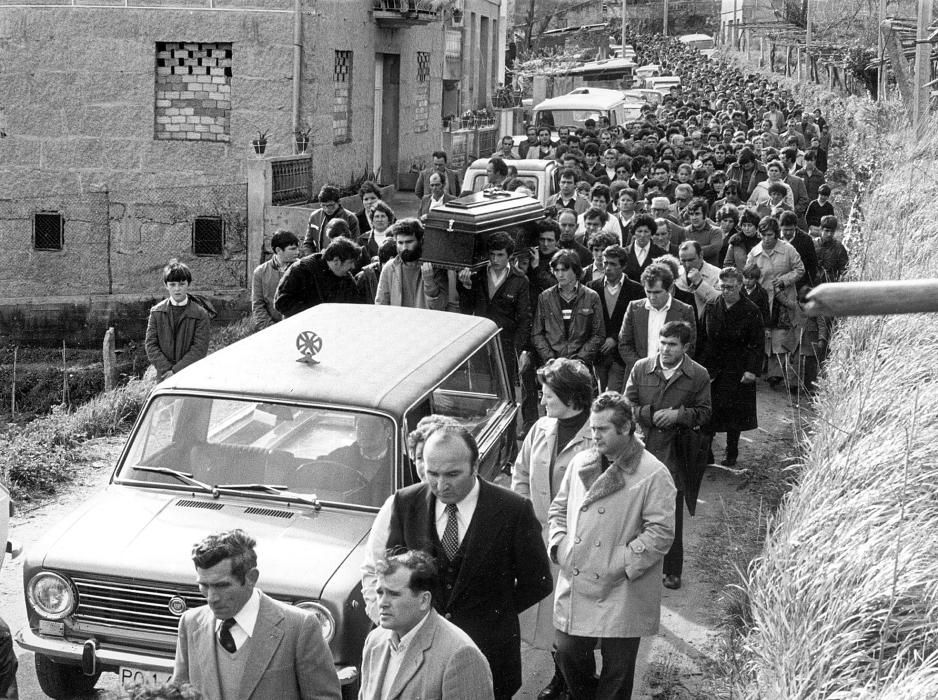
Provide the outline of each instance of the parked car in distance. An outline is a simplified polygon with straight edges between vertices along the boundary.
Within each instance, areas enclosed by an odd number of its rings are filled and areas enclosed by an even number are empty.
[[[517,176],[531,192],[533,197],[545,206],[549,198],[558,191],[556,186],[558,165],[552,160],[527,159],[505,161],[517,168],[518,172]],[[481,158],[471,162],[464,175],[461,196],[482,191],[487,185],[486,167],[490,158]]]
[[[694,34],[688,34],[678,37],[679,41],[698,50],[702,54],[709,59],[716,51],[714,38],[709,35],[698,33]]]
[[[366,539],[379,507],[395,490],[418,481],[405,447],[407,435],[424,415],[445,414],[469,428],[480,444],[480,474],[491,481],[503,474],[513,452],[516,405],[511,394],[495,324],[481,317],[388,306],[324,304],[292,317],[221,350],[160,383],[150,395],[126,443],[107,488],[56,525],[28,554],[23,571],[29,622],[17,635],[18,644],[36,654],[36,670],[42,691],[55,699],[89,694],[102,672],[117,673],[123,682],[160,681],[171,675],[179,618],[187,609],[204,604],[190,556],[192,545],[211,532],[241,527],[257,540],[261,588],[271,597],[316,614],[333,655],[345,699],[357,698],[363,641],[371,628],[361,595],[360,570]]]

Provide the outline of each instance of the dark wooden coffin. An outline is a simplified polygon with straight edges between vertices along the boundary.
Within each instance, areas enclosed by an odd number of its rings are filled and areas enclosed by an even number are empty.
[[[539,201],[527,195],[496,189],[490,189],[456,199],[430,211],[425,221],[422,260],[448,269],[472,268],[483,267],[487,262],[487,240],[492,233],[504,231],[511,235],[517,248],[537,246],[536,222],[544,218],[545,214],[544,208]]]

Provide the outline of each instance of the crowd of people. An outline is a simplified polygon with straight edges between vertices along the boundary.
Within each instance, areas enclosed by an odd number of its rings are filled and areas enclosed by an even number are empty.
[[[839,280],[849,262],[825,181],[831,130],[820,110],[799,105],[788,91],[763,76],[744,73],[721,60],[708,61],[670,37],[634,36],[638,63],[657,63],[683,80],[632,124],[613,125],[590,119],[577,129],[530,128],[519,147],[506,139],[487,167],[489,184],[515,191],[525,187],[513,174],[514,158],[554,159],[560,164],[557,188],[531,247],[506,232],[489,236],[487,266],[458,273],[421,262],[425,215],[459,194],[459,178],[441,151],[417,181],[420,217],[399,219],[370,182],[361,187],[362,213],[342,208],[337,187],[324,186],[304,237],[282,230],[271,237],[272,257],[253,272],[252,311],[257,330],[324,302],[396,305],[487,316],[499,326],[510,379],[521,395],[520,445],[508,490],[477,477],[478,447],[469,431],[433,415],[419,424],[409,445],[421,481],[390,496],[371,530],[361,584],[367,611],[376,626],[365,644],[361,698],[510,698],[521,686],[520,639],[554,654],[556,673],[539,698],[630,698],[639,639],[657,632],[662,588],[682,587],[682,514],[696,505],[695,465],[716,461],[709,449],[714,433],[727,434],[723,466],[738,463],[740,433],[757,428],[758,378],[796,393],[812,392],[830,333],[830,322],[803,314],[805,295],[816,283]],[[145,346],[162,379],[204,354],[210,310],[190,304],[188,268],[176,263],[163,276],[170,297],[152,309]],[[201,586],[242,586],[243,601],[254,600],[251,557],[237,569],[225,563],[233,547],[253,550],[253,542],[228,536],[211,556],[193,553]],[[208,596],[212,615],[183,622],[224,630],[236,614]],[[313,680],[296,678],[297,697],[338,697],[321,673]],[[197,656],[185,667],[177,654],[177,681],[198,680]],[[225,653],[234,657],[251,634],[242,629]],[[411,674],[416,650],[434,662]],[[593,652],[598,646],[604,661],[597,677]],[[298,632],[321,658],[329,652]],[[321,684],[317,695],[302,691],[304,682]]]

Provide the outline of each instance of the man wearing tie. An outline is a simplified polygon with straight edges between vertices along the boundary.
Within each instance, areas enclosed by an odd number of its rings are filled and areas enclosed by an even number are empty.
[[[419,551],[409,551],[392,557],[378,564],[379,627],[372,631],[366,640],[363,653],[360,700],[407,700],[413,698],[444,698],[448,700],[491,700],[493,696],[491,673],[485,658],[467,634],[441,616],[433,608],[433,592],[438,580],[437,566],[431,554]]]
[[[254,540],[240,529],[205,537],[192,551],[200,591],[206,598],[208,604],[188,611],[180,618],[173,681],[177,683],[190,683],[208,700],[339,700],[341,693],[333,659],[315,616],[298,608],[278,603],[255,587],[259,574]]]
[[[427,437],[424,448],[426,482],[400,490],[394,496],[387,548],[421,549],[435,557],[440,571],[440,583],[432,595],[433,609],[467,633],[487,658],[492,674],[495,699],[508,700],[521,686],[520,628],[518,614],[549,595],[553,588],[550,568],[541,536],[541,528],[530,501],[515,493],[478,478],[479,449],[474,437],[463,426],[438,426]]]

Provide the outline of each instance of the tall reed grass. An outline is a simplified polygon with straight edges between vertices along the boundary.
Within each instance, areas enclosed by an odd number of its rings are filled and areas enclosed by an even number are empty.
[[[735,697],[788,700],[815,698],[938,698],[938,349],[938,318],[938,314],[844,319],[837,324],[830,358],[818,397],[815,430],[808,440],[800,483],[785,497],[770,526],[762,555],[750,565],[746,584],[751,620],[741,643],[740,674],[733,687]],[[862,234],[852,250],[851,275],[858,280],[938,277],[938,123],[931,124],[932,139],[913,146],[910,132],[895,127],[882,136],[897,149],[867,193]]]

